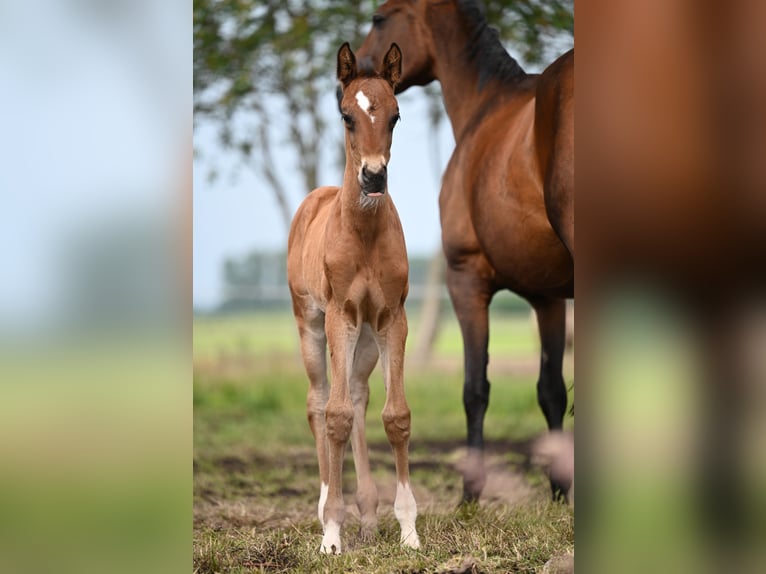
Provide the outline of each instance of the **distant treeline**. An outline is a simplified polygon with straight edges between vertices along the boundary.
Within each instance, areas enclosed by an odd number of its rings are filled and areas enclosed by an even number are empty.
[[[230,313],[255,310],[290,308],[290,298],[286,273],[286,254],[282,252],[252,252],[240,258],[226,258],[222,268],[224,287],[224,301],[215,312]],[[407,303],[408,311],[415,312],[421,305],[427,292],[426,285],[431,258],[424,256],[410,256],[409,261],[409,273],[410,289]],[[492,306],[493,310],[509,312],[528,312],[529,306],[525,301],[509,293],[503,293],[496,296]],[[438,293],[446,303],[442,308],[451,313],[451,307],[446,287],[443,283]]]

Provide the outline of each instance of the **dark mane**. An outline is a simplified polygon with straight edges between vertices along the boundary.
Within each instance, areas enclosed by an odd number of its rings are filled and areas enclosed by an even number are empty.
[[[467,56],[479,66],[479,89],[481,90],[487,81],[495,79],[504,80],[512,80],[525,75],[524,71],[514,58],[510,56],[499,40],[497,30],[489,26],[486,19],[483,5],[476,0],[457,0],[458,10],[472,28],[472,36],[467,49]]]

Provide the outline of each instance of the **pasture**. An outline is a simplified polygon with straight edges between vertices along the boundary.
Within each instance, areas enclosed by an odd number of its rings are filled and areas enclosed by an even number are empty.
[[[385,396],[381,374],[376,370],[370,381],[371,392],[367,426],[372,471],[380,493],[380,535],[375,543],[362,543],[354,497],[356,482],[349,445],[344,466],[344,492],[348,515],[344,532],[344,555],[320,556],[321,527],[316,515],[319,486],[315,449],[305,412],[307,382],[300,357],[296,329],[290,311],[273,311],[243,315],[195,318],[194,329],[194,572],[538,572],[550,558],[573,552],[573,510],[549,500],[549,484],[541,471],[529,464],[530,442],[545,430],[545,422],[536,402],[535,386],[539,357],[538,339],[528,314],[495,314],[491,321],[489,378],[493,385],[486,422],[488,482],[479,505],[458,509],[462,486],[460,467],[466,427],[462,404],[462,346],[457,323],[450,311],[436,343],[433,360],[427,368],[405,365],[405,383],[413,424],[410,454],[412,485],[419,509],[418,530],[424,547],[418,551],[400,549],[392,505],[396,487],[393,461],[380,417]],[[572,383],[572,357],[568,355],[564,366],[567,384]],[[412,313],[408,346],[414,342],[418,322]],[[571,428],[574,420],[567,416],[565,426]]]

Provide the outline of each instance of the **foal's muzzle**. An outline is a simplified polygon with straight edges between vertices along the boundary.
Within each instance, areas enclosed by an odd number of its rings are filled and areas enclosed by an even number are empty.
[[[381,194],[385,193],[387,180],[387,167],[384,165],[374,171],[366,166],[362,166],[360,181],[362,192],[366,195],[377,194]]]

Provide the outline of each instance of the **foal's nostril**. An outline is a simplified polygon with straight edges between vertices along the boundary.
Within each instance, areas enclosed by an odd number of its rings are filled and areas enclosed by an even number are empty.
[[[377,171],[373,171],[364,166],[362,169],[362,175],[363,179],[367,181],[379,180],[385,180],[386,176],[387,170],[386,166],[381,166]]]

